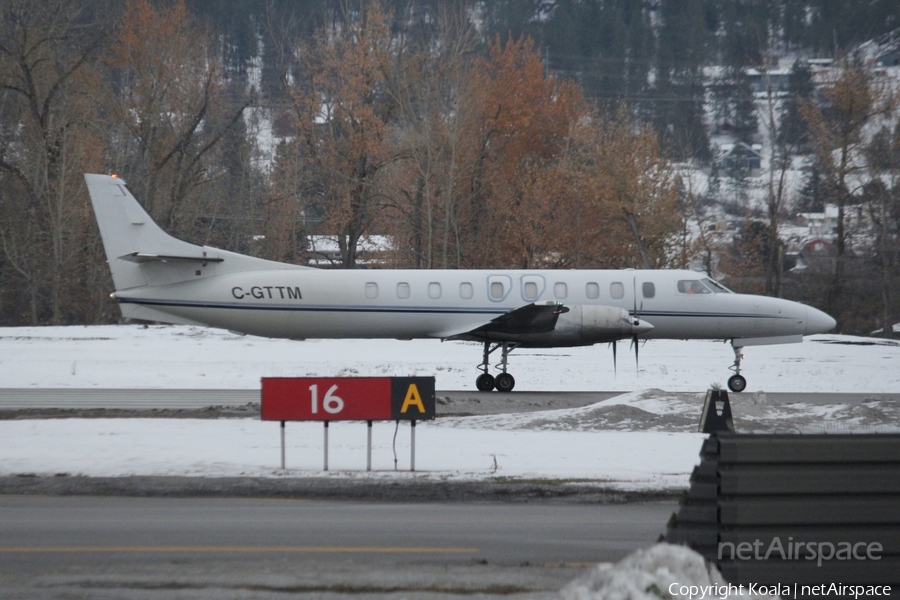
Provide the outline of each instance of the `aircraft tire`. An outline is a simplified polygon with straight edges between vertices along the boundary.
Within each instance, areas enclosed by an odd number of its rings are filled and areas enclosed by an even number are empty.
[[[507,373],[502,373],[496,377],[495,384],[498,391],[503,392],[509,392],[514,388],[515,384],[515,379],[511,374]]]
[[[495,378],[491,375],[487,373],[482,373],[476,380],[476,386],[478,390],[483,392],[492,391],[495,386]]]
[[[727,384],[729,389],[733,392],[738,393],[743,392],[746,388],[747,384],[746,380],[743,376],[739,375],[732,375],[728,380]]]

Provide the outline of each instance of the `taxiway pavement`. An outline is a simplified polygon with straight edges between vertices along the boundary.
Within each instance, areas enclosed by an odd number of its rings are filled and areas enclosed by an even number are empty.
[[[424,598],[474,595],[479,597],[550,598],[561,586],[597,562],[618,560],[635,549],[655,543],[675,507],[673,502],[606,505],[578,505],[478,503],[390,503],[218,498],[157,498],[13,496],[0,496],[0,598],[281,598],[285,597]]]

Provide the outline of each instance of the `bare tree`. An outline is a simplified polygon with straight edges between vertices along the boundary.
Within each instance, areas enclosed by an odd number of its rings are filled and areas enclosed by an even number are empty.
[[[900,228],[900,126],[895,125],[892,132],[886,125],[875,135],[865,151],[867,162],[873,179],[864,187],[863,194],[867,202],[868,212],[873,224],[875,233],[875,260],[878,271],[880,287],[881,313],[880,318],[882,333],[885,337],[893,337],[895,285],[898,262],[898,228]]]
[[[237,123],[250,100],[228,98],[214,39],[190,19],[183,0],[166,7],[157,7],[148,0],[134,0],[126,6],[122,20],[109,49],[107,60],[118,82],[112,102],[115,124],[120,128],[114,155],[114,165],[131,179],[130,184],[161,226],[180,235],[195,236],[198,220],[215,202],[210,198],[203,207],[200,197],[201,188],[221,172],[214,156],[227,132]]]
[[[402,159],[396,166],[397,194],[389,206],[402,217],[407,233],[398,233],[398,239],[406,239],[412,255],[412,264],[417,268],[449,268],[460,264],[461,216],[465,192],[461,170],[464,154],[469,144],[467,134],[475,115],[471,104],[464,104],[463,99],[469,92],[472,62],[479,35],[464,5],[441,4],[434,16],[433,29],[422,31],[420,37],[410,40],[415,51],[408,54],[404,69],[397,71],[407,81],[394,87],[399,112],[397,152]]]
[[[778,91],[773,83],[769,68],[764,67],[762,73],[766,88],[764,102],[758,106],[762,125],[766,134],[765,138],[769,148],[766,187],[766,210],[768,233],[765,237],[764,263],[765,291],[766,295],[780,297],[782,293],[782,280],[783,246],[779,231],[783,214],[786,208],[789,172],[801,138],[789,142],[782,130],[785,125],[778,97]]]
[[[402,41],[392,37],[389,16],[378,3],[370,3],[360,12],[343,10],[331,25],[319,31],[310,47],[294,46],[294,64],[286,63],[282,69],[283,84],[295,109],[299,136],[285,160],[299,161],[307,165],[307,171],[317,177],[308,184],[307,209],[321,213],[331,233],[336,233],[343,267],[352,269],[357,264],[360,238],[370,232],[380,215],[384,197],[383,183],[380,179],[382,170],[397,159],[388,140],[389,124],[395,119],[396,108],[395,95],[388,89],[394,82],[392,70],[403,53]]]
[[[16,315],[35,324],[46,321],[56,324],[86,316],[77,306],[87,293],[83,287],[97,253],[91,254],[93,225],[88,208],[82,173],[100,168],[104,143],[95,126],[99,110],[93,93],[102,86],[91,61],[103,35],[76,1],[58,0],[41,6],[39,11],[29,0],[11,0],[3,3],[0,18],[0,74],[3,86],[0,108],[0,237],[6,274],[15,273],[16,286],[28,299],[27,313]]]
[[[861,174],[868,168],[862,154],[866,139],[864,130],[877,117],[892,111],[896,103],[896,96],[891,93],[885,82],[874,81],[865,67],[844,61],[837,73],[837,77],[823,87],[823,101],[821,105],[810,101],[802,103],[802,113],[809,125],[812,144],[822,167],[822,174],[827,180],[837,204],[838,211],[835,240],[835,266],[828,298],[829,311],[837,319],[839,331],[846,317],[844,313],[844,288],[846,284],[846,265],[848,253],[847,209],[861,185]]]

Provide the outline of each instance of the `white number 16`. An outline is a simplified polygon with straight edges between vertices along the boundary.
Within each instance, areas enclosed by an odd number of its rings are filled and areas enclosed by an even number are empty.
[[[337,384],[333,384],[327,391],[323,399],[323,407],[326,412],[330,414],[337,414],[344,408],[344,401],[339,397],[333,394],[338,388]],[[318,385],[314,384],[309,387],[311,394],[311,410],[312,414],[318,414]]]

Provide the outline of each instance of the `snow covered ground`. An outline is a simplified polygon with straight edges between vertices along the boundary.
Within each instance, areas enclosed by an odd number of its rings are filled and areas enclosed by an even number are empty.
[[[273,340],[196,327],[127,325],[123,326],[0,328],[0,380],[2,387],[258,389],[261,376],[374,376],[435,375],[438,390],[472,390],[481,356],[481,344],[424,340],[404,341],[382,340]],[[730,345],[722,342],[657,340],[640,344],[640,371],[626,341],[618,344],[618,367],[614,370],[611,350],[605,345],[580,348],[517,350],[510,355],[510,372],[516,376],[516,390],[549,391],[607,390],[622,391],[658,389],[670,392],[701,392],[716,384],[724,387],[734,357]],[[822,334],[806,338],[804,343],[744,348],[742,370],[748,381],[748,391],[900,393],[900,341]]]
[[[455,479],[529,478],[596,481],[599,485],[635,490],[686,487],[692,466],[697,463],[702,435],[693,433],[704,389],[725,382],[733,356],[729,345],[718,342],[652,341],[641,347],[639,372],[626,344],[620,345],[618,370],[614,373],[610,351],[604,347],[516,351],[510,359],[518,390],[618,390],[632,392],[589,407],[523,414],[443,418],[417,427],[416,473],[409,473],[409,426],[401,425],[395,447],[400,471],[394,471],[394,423],[376,423],[373,432],[373,471],[366,474],[366,429],[363,423],[336,423],[330,427],[329,477],[346,477]],[[438,390],[472,389],[480,354],[479,345],[430,341],[289,341],[244,337],[216,330],[176,326],[100,326],[96,327],[0,328],[0,380],[4,388],[150,388],[257,389],[262,376],[435,375]],[[287,471],[280,470],[279,425],[254,419],[128,419],[41,419],[0,421],[0,476],[26,473],[104,476],[153,475],[299,477],[323,475],[323,433],[321,424],[290,423],[287,427]],[[875,339],[828,335],[811,337],[801,344],[747,348],[744,369],[754,401],[748,404],[748,423],[766,424],[836,420],[854,425],[896,425],[897,407],[877,394],[900,393],[900,343]],[[873,395],[858,411],[834,405],[768,406],[764,392],[863,392]]]

